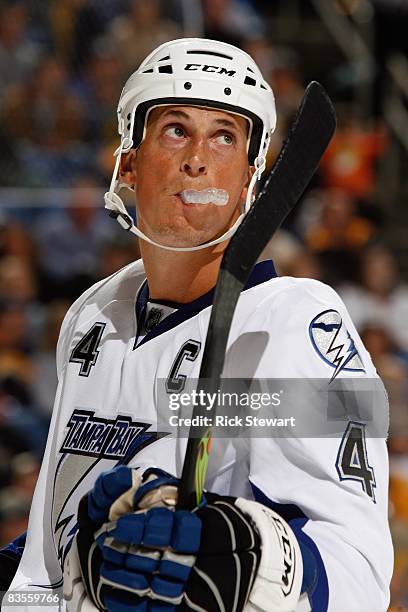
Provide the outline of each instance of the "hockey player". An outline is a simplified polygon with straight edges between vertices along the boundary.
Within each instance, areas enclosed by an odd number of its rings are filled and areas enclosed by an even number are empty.
[[[57,592],[62,586],[67,610],[151,610],[250,611],[383,612],[388,608],[392,553],[387,517],[388,471],[385,438],[366,435],[366,423],[348,418],[337,423],[337,435],[214,439],[203,505],[191,511],[174,509],[187,440],[157,429],[159,391],[181,394],[188,380],[198,377],[216,279],[223,251],[253,201],[254,184],[263,172],[269,140],[276,124],[273,93],[250,56],[235,47],[211,40],[183,39],[164,44],[153,52],[127,81],[118,106],[120,144],[106,206],[124,228],[141,237],[142,258],[90,288],[71,307],[62,326],[57,352],[59,383],[45,456],[33,501],[26,545],[7,597],[19,611],[30,607],[28,595]],[[326,285],[307,279],[278,278],[270,261],[257,264],[241,296],[231,330],[223,376],[233,378],[358,381],[376,379],[376,371],[338,295]],[[299,395],[297,402],[308,422],[324,419],[318,408]],[[122,186],[135,191],[136,225],[119,196]],[[386,399],[377,403],[377,411],[387,412]]]

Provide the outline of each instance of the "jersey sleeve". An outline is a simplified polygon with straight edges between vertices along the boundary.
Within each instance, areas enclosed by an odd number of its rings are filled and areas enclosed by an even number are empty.
[[[38,592],[44,594],[54,595],[58,602],[62,589],[62,569],[60,565],[53,537],[52,519],[53,489],[56,467],[57,450],[56,445],[56,433],[61,426],[59,407],[64,388],[64,369],[69,359],[69,347],[77,315],[88,294],[90,289],[72,305],[65,316],[60,332],[57,347],[57,364],[58,384],[48,436],[44,455],[30,510],[29,521],[25,545],[15,574],[9,589],[9,593],[21,596],[22,601],[21,606],[8,606],[3,604],[2,609],[21,612],[32,608],[24,603],[24,593]],[[54,611],[61,610],[61,603],[47,603],[47,610]]]
[[[52,599],[47,601],[47,610],[56,612],[66,608],[61,598],[62,596],[63,571],[61,564],[69,547],[69,543],[63,551],[60,541],[55,535],[55,529],[63,531],[68,524],[72,530],[67,534],[67,540],[72,539],[75,527],[72,527],[77,506],[71,512],[68,508],[66,515],[60,520],[56,509],[56,485],[58,472],[63,464],[64,454],[60,450],[60,442],[67,424],[67,414],[71,413],[73,399],[67,369],[78,325],[83,324],[108,303],[122,298],[122,290],[126,300],[138,286],[139,276],[143,271],[140,263],[135,262],[89,288],[70,307],[62,324],[56,352],[58,383],[45,451],[39,476],[31,505],[26,542],[22,556],[9,590],[11,594],[37,591],[54,595],[56,602],[53,606]],[[80,498],[82,490],[79,485],[86,487],[86,480],[77,475],[74,469],[70,474],[71,482],[65,481],[67,487],[72,486]],[[59,510],[66,508],[69,490],[60,487],[58,491]],[[8,607],[3,604],[2,609],[21,612],[33,608],[24,604],[24,595],[20,606],[13,605]]]
[[[251,440],[250,461],[250,480],[255,499],[277,511],[289,522],[300,543],[305,567],[304,585],[314,612],[364,612],[388,610],[390,581],[393,562],[392,546],[387,518],[388,490],[388,461],[386,445],[386,427],[369,429],[365,412],[359,413],[360,394],[354,394],[353,415],[337,418],[313,403],[313,386],[346,385],[346,389],[365,384],[374,389],[372,414],[383,424],[388,422],[388,402],[369,355],[361,341],[343,303],[334,290],[316,281],[294,279],[272,304],[266,300],[257,308],[265,311],[264,324],[269,336],[269,342],[259,364],[256,377],[284,379],[299,390],[291,404],[281,403],[279,416],[289,416],[292,408],[302,421],[301,435],[287,431],[267,437],[256,437]],[[324,426],[320,429],[313,426],[320,421]]]
[[[59,381],[45,452],[30,511],[26,542],[22,556],[9,590],[9,594],[14,594],[21,598],[21,605],[10,607],[3,604],[2,609],[21,612],[32,609],[29,604],[25,604],[25,593],[37,593],[44,595],[48,594],[56,597],[56,603],[47,603],[47,611],[56,612],[61,609],[59,602],[62,583],[62,572],[58,559],[53,538],[52,519],[52,503],[53,481],[55,470],[55,460],[56,454],[54,446],[55,442],[54,432],[58,422],[58,412],[55,408],[59,402],[63,381]]]

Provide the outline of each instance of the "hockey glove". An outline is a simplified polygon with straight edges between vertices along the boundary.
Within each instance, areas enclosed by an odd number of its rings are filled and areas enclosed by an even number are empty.
[[[285,611],[294,609],[299,595],[301,576],[301,558],[297,543],[290,529],[280,517],[256,502],[206,493],[206,503],[192,512],[175,510],[178,480],[161,470],[152,469],[145,472],[142,483],[137,471],[121,467],[100,476],[91,492],[81,501],[79,513],[79,530],[75,544],[78,548],[82,576],[88,595],[88,604],[93,603],[92,609],[108,609],[113,611],[148,610],[193,610],[219,611],[263,609]],[[75,579],[71,570],[72,578],[67,580],[67,585]]]

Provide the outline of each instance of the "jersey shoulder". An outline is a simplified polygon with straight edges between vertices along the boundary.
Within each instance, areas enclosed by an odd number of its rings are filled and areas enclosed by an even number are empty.
[[[258,308],[268,313],[273,313],[275,319],[279,313],[282,313],[287,321],[301,320],[308,317],[310,313],[327,309],[338,309],[349,319],[347,309],[343,301],[337,292],[330,286],[318,280],[305,278],[283,277],[277,277],[256,287],[253,295],[258,304]],[[255,291],[259,288],[259,292]]]
[[[329,309],[333,308],[342,310],[342,312],[347,313],[346,306],[334,289],[325,283],[314,279],[286,277],[276,277],[264,283],[259,284],[241,294],[240,302],[251,319],[256,314],[259,318],[272,317],[271,321],[272,325],[283,318],[287,323],[304,319],[317,310]]]
[[[284,350],[290,352],[291,359],[301,361],[306,372],[309,366],[323,376],[327,367],[336,370],[338,364],[344,364],[341,373],[374,376],[378,376],[369,354],[360,338],[343,301],[333,288],[319,280],[287,277],[279,277],[266,282],[257,296],[256,309],[257,321]]]
[[[280,304],[288,306],[299,307],[299,305],[316,304],[321,303],[322,305],[335,303],[340,304],[345,307],[338,293],[330,286],[318,280],[306,278],[299,278],[284,276],[274,278],[264,284],[267,290],[266,297],[273,301],[278,300]]]
[[[131,263],[108,277],[97,282],[84,292],[70,307],[65,316],[61,328],[57,348],[57,371],[59,376],[64,366],[67,350],[70,345],[73,334],[78,325],[95,318],[98,313],[103,312],[107,305],[114,301],[119,302],[126,302],[130,301],[134,304],[138,290],[146,278],[142,259]]]

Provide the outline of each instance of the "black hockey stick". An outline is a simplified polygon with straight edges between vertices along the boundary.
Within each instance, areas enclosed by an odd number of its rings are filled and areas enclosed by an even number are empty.
[[[288,137],[284,143],[277,160],[256,200],[225,251],[221,264],[216,286],[213,304],[200,371],[197,391],[203,390],[207,393],[216,393],[219,389],[228,338],[233,316],[239,296],[256,261],[270,239],[299,200],[314,174],[335,130],[336,123],[335,112],[331,102],[322,86],[316,82],[311,82],[307,88]],[[200,502],[205,482],[212,427],[194,427],[194,437],[188,440],[179,493],[179,507],[185,508]],[[205,406],[195,406],[192,416],[209,415],[213,417],[215,413],[206,411]]]

